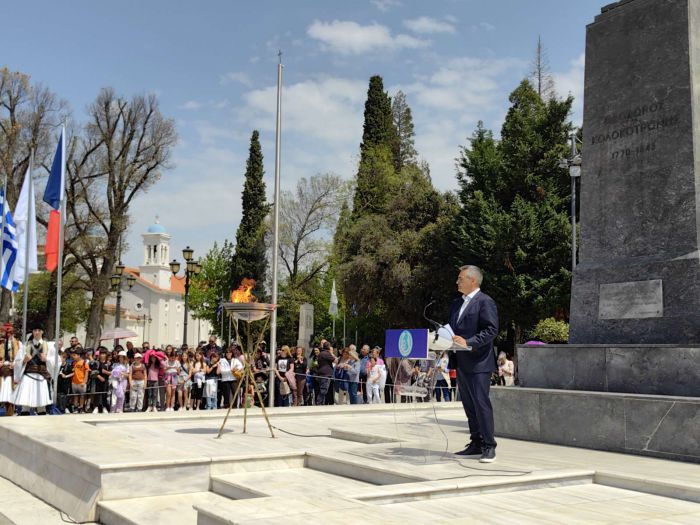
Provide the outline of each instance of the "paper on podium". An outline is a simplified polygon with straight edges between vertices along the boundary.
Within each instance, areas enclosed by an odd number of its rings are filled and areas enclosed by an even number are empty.
[[[472,347],[465,347],[454,344],[453,337],[455,336],[454,332],[449,324],[447,324],[440,327],[437,332],[437,339],[434,331],[429,332],[429,349],[437,351],[444,351],[448,350],[453,351],[470,351]]]

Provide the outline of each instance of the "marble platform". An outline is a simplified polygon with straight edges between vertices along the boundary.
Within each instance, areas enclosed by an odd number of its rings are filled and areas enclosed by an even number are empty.
[[[687,463],[500,438],[497,463],[486,465],[451,455],[466,442],[466,421],[458,403],[291,408],[273,409],[271,415],[277,438],[271,438],[259,411],[251,412],[247,434],[242,434],[242,415],[235,412],[222,439],[215,439],[224,411],[0,418],[0,474],[28,499],[60,509],[63,519],[112,525],[134,524],[331,523],[358,523],[369,519],[386,523],[426,522],[437,523],[651,523],[662,518],[667,524],[700,517],[700,468]],[[33,523],[13,518],[22,513],[10,506],[0,511],[11,523]],[[494,513],[494,501],[508,501],[503,509]]]

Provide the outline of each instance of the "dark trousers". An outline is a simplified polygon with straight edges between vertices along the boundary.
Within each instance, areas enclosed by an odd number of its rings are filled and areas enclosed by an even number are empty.
[[[495,447],[496,443],[494,435],[494,421],[492,407],[489,396],[491,373],[485,373],[467,374],[458,369],[457,378],[459,391],[464,409],[467,416],[472,441],[479,442],[487,446]]]
[[[362,401],[364,404],[368,404],[367,388],[367,375],[365,374],[360,374],[359,378],[360,384],[359,388],[361,389],[362,396]]]
[[[103,411],[109,411],[108,386],[107,381],[101,382],[99,380],[95,382],[94,392],[94,396],[93,405],[98,408],[100,413],[103,413]]]
[[[219,381],[218,385],[220,390],[220,407],[228,409],[232,400],[235,391],[234,389],[236,385],[235,381]]]
[[[329,403],[327,403],[328,393],[333,391],[331,387],[331,377],[319,377],[318,380],[318,389],[316,399],[316,405],[325,405]]]

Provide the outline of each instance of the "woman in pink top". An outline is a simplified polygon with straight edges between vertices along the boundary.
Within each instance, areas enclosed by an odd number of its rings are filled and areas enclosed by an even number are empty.
[[[147,389],[148,407],[147,411],[153,412],[157,411],[158,399],[158,379],[161,369],[164,368],[164,364],[158,356],[154,354],[150,354],[147,366]]]

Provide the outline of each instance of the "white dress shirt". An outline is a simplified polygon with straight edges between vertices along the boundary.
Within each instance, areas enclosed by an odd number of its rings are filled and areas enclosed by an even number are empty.
[[[457,320],[458,319],[459,320],[466,309],[469,303],[475,296],[480,290],[480,288],[478,288],[466,296],[463,296],[463,303],[460,309]]]

